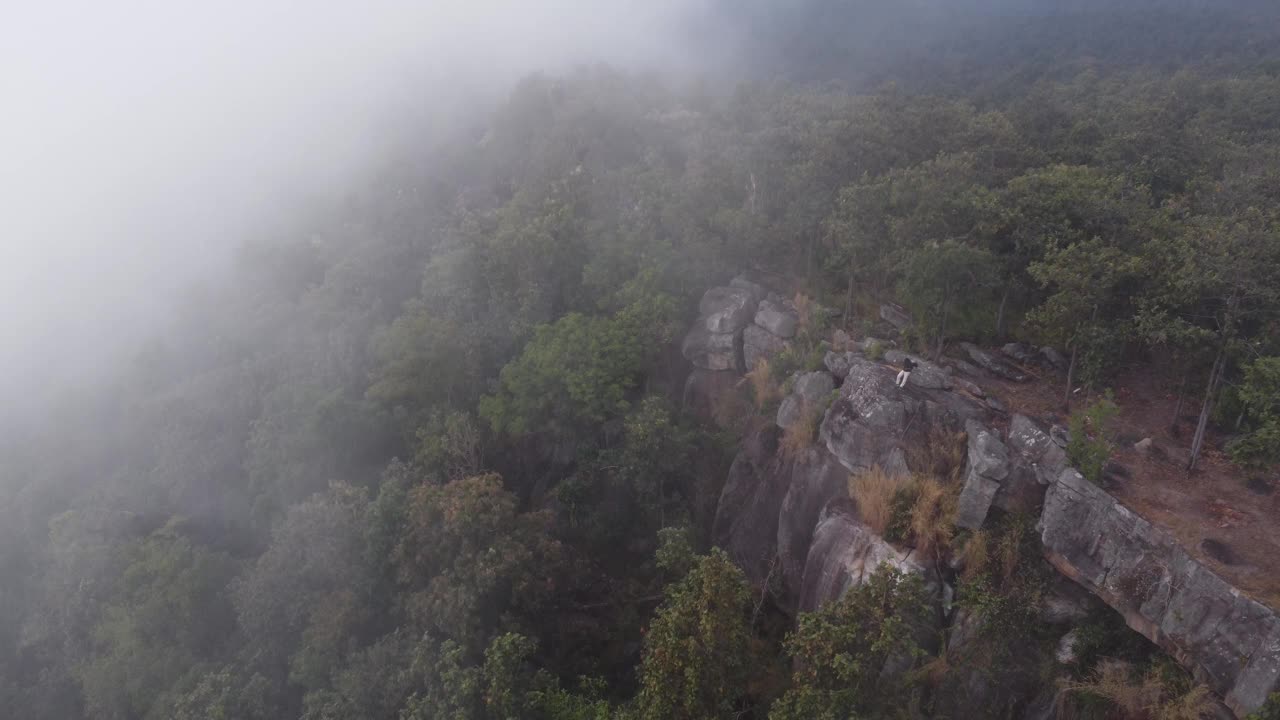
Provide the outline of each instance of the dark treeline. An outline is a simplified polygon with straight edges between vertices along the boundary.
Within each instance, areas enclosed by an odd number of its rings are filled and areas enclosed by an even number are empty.
[[[913,583],[888,574],[828,612],[803,619],[791,636],[722,554],[708,550],[708,528],[734,440],[689,419],[678,406],[683,364],[674,348],[703,289],[745,269],[784,274],[852,325],[883,299],[907,303],[919,322],[907,341],[932,354],[954,339],[1024,339],[1061,348],[1071,361],[1071,383],[1100,389],[1125,364],[1149,364],[1203,414],[1192,457],[1210,423],[1232,428],[1240,462],[1273,461],[1280,443],[1276,318],[1280,302],[1280,60],[1253,7],[1210,13],[1205,5],[1084,13],[1064,28],[1058,15],[983,16],[929,42],[836,87],[804,84],[861,55],[829,37],[858,22],[830,3],[813,3],[760,48],[763,60],[806,70],[724,89],[597,68],[522,80],[481,128],[445,147],[405,148],[372,182],[301,217],[290,232],[244,246],[233,282],[194,293],[172,330],[147,345],[111,387],[71,397],[0,440],[0,715],[17,718],[758,718],[875,717],[910,704],[928,717],[929,697],[918,687],[890,687],[845,659],[894,651],[912,607]]]

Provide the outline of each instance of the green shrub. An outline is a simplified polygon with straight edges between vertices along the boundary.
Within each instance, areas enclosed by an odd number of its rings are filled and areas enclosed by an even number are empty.
[[[882,360],[885,352],[883,344],[878,341],[871,341],[866,346],[864,350],[865,356],[869,359],[876,361]]]
[[[1119,411],[1108,390],[1106,395],[1083,409],[1072,414],[1070,421],[1070,439],[1067,449],[1069,461],[1085,478],[1096,484],[1101,483],[1103,471],[1114,450],[1109,437],[1111,426]]]
[[[1272,693],[1264,705],[1257,711],[1249,715],[1245,720],[1280,720],[1280,693]]]

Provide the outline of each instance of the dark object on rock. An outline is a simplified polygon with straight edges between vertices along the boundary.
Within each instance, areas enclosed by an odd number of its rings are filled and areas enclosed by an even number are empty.
[[[1236,560],[1234,554],[1228,545],[1220,541],[1206,538],[1200,544],[1200,549],[1207,555],[1218,562],[1224,565],[1236,565]]]
[[[1271,495],[1274,491],[1273,485],[1265,479],[1258,477],[1250,477],[1245,483],[1247,488],[1252,492],[1259,495]]]

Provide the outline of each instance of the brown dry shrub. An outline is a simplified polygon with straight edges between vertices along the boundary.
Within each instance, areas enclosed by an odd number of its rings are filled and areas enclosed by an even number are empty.
[[[908,466],[918,473],[935,477],[947,482],[958,482],[965,464],[967,449],[967,435],[963,432],[952,432],[941,426],[932,426],[922,442],[912,444],[907,453]]]
[[[860,518],[879,535],[884,536],[893,518],[893,507],[895,496],[912,484],[913,480],[909,476],[890,475],[877,465],[866,471],[849,477],[849,493],[857,505]]]
[[[911,510],[910,528],[915,548],[927,557],[937,558],[949,548],[955,533],[954,519],[956,503],[956,497],[934,477],[922,477],[916,479],[916,498]]]
[[[759,358],[752,369],[745,375],[750,387],[752,398],[757,410],[762,410],[773,401],[781,399],[781,390],[778,384],[774,379],[770,361],[765,358]]]
[[[962,578],[967,581],[980,577],[988,568],[990,561],[990,537],[986,530],[977,530],[969,538],[964,546],[962,556],[963,565]]]
[[[805,405],[801,410],[800,416],[797,420],[784,430],[779,446],[783,457],[790,459],[796,459],[814,444],[817,435],[818,419],[818,414]]]
[[[792,302],[797,312],[798,326],[797,333],[802,334],[806,331],[811,329],[813,325],[813,320],[814,304],[811,298],[807,295],[801,292],[797,292],[793,298]]]
[[[1074,694],[1092,695],[1108,701],[1126,718],[1132,720],[1203,720],[1212,712],[1212,699],[1207,688],[1199,683],[1182,692],[1168,685],[1154,666],[1139,678],[1136,674],[1133,666],[1120,660],[1108,659],[1101,662],[1088,679],[1079,681],[1062,681],[1061,685],[1066,692],[1061,698]]]

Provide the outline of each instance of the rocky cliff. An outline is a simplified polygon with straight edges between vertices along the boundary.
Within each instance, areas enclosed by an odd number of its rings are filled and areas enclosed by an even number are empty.
[[[961,347],[964,357],[940,365],[891,349],[875,360],[863,352],[871,345],[837,337],[825,354],[824,366],[795,374],[774,416],[747,432],[725,483],[714,523],[714,537],[758,585],[770,585],[780,605],[792,612],[813,610],[840,597],[885,562],[922,575],[932,584],[952,635],[948,645],[962,644],[971,619],[953,612],[947,572],[922,561],[911,548],[894,546],[865,525],[848,493],[848,475],[877,466],[891,473],[911,473],[909,458],[937,432],[965,432],[965,456],[955,520],[959,527],[977,531],[1002,512],[1035,516],[1044,557],[1069,581],[1043,599],[1041,613],[1047,623],[1080,621],[1078,594],[1115,608],[1130,627],[1167,651],[1242,716],[1259,707],[1280,683],[1280,619],[1273,610],[1247,598],[1188,555],[1172,537],[1136,515],[1068,467],[1063,433],[1022,415],[1005,417],[1000,402],[982,392],[979,381],[990,374],[1014,381],[1026,379],[1018,367],[1034,359],[1051,367],[1059,359],[1053,351],[1011,346],[1002,352],[1017,364],[970,344]],[[684,355],[696,366],[686,385],[686,402],[706,408],[719,396],[739,391],[739,374],[760,358],[769,358],[796,342],[797,308],[753,282],[738,278],[728,286],[709,290],[700,304],[700,316],[683,342]],[[784,452],[779,441],[785,429],[822,406],[816,444]],[[919,364],[905,388],[896,386],[894,367],[909,356]],[[1026,702],[1026,717],[1053,718],[1052,704],[1042,698]],[[900,307],[883,312],[894,325],[905,321]]]

